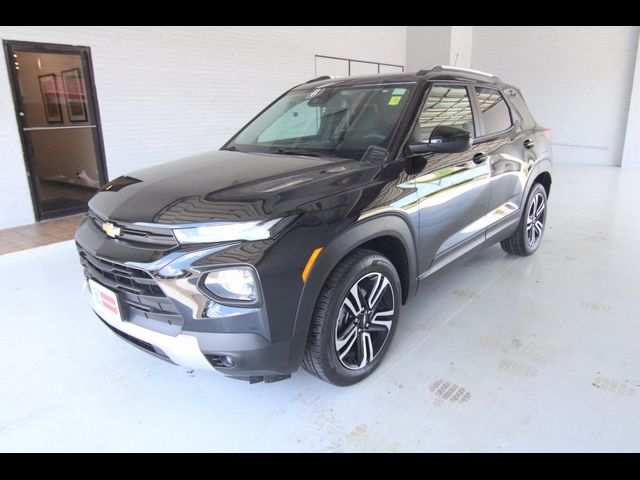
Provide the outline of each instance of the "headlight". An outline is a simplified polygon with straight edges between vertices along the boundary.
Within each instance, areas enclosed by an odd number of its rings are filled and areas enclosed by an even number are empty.
[[[215,296],[225,300],[229,300],[233,302],[254,303],[258,301],[257,284],[254,273],[252,268],[248,267],[233,267],[235,268],[218,269],[208,272],[204,278],[204,287]]]
[[[271,229],[282,219],[274,219],[272,220],[263,220],[247,222],[241,222],[227,223],[223,222],[194,227],[176,228],[172,231],[180,244],[209,243],[235,241],[252,241],[268,239],[271,235]]]

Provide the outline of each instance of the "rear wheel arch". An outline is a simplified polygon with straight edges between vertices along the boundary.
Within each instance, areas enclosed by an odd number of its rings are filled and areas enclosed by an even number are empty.
[[[542,185],[545,189],[548,198],[550,194],[551,185],[552,183],[552,179],[551,175],[549,171],[543,171],[537,175],[533,181],[533,184],[538,183]]]
[[[536,163],[533,169],[528,176],[526,184],[520,203],[520,208],[524,208],[530,192],[533,187],[537,182],[544,186],[548,198],[550,192],[552,180],[552,168],[551,159],[545,158]]]

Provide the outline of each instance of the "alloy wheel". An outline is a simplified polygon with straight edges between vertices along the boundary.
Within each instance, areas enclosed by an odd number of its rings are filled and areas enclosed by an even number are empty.
[[[526,234],[529,247],[534,248],[540,243],[543,234],[546,210],[545,199],[542,193],[536,193],[530,205],[527,217]]]
[[[340,362],[346,369],[357,370],[364,368],[375,359],[382,349],[390,335],[392,324],[395,318],[395,300],[393,288],[388,278],[381,273],[376,272],[366,274],[354,283],[344,299],[338,314],[335,331],[335,351]]]

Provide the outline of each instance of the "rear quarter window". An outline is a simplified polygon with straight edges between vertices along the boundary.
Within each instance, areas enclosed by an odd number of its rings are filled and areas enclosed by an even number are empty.
[[[508,99],[512,106],[515,110],[515,112],[520,119],[524,129],[532,129],[536,126],[536,122],[531,114],[521,93],[514,89],[510,88],[505,92]]]
[[[481,118],[484,125],[486,135],[490,135],[504,131],[508,129],[512,126],[512,121],[510,111],[500,91],[495,89],[480,87],[475,87],[476,95]]]

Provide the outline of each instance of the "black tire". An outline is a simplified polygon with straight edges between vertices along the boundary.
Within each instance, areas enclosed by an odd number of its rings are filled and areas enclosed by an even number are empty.
[[[352,385],[364,379],[376,369],[387,350],[396,328],[401,302],[401,287],[398,274],[389,259],[374,251],[359,248],[342,260],[329,276],[319,296],[314,313],[302,365],[305,370],[326,382],[340,386]],[[362,313],[356,316],[352,311],[357,310],[356,301],[362,305]],[[353,297],[354,291],[358,293],[358,299]],[[344,345],[338,353],[340,343]],[[361,364],[362,358],[367,364]]]
[[[522,256],[528,256],[534,253],[539,247],[542,241],[544,232],[546,225],[548,204],[546,191],[543,185],[537,183],[533,185],[522,213],[521,218],[516,231],[508,238],[500,242],[502,248],[507,254]],[[542,201],[543,205],[541,213],[536,211],[533,219],[531,215],[534,203]],[[543,227],[537,228],[539,221]],[[532,243],[532,235],[534,235],[534,240]],[[538,230],[540,230],[537,236]]]

